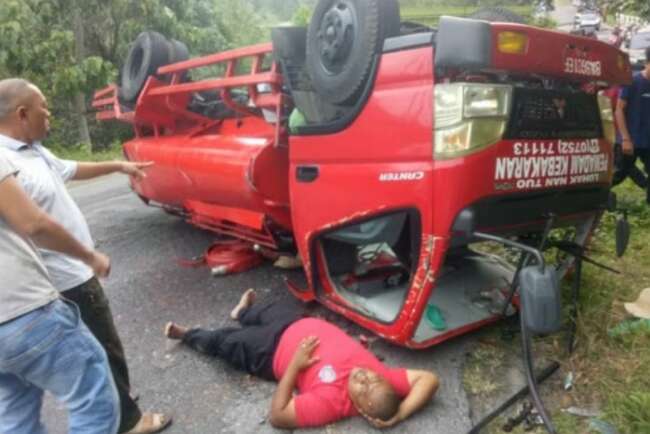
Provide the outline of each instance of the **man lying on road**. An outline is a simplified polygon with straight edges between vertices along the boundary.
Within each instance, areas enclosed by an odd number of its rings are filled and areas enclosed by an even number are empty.
[[[380,428],[392,426],[408,417],[421,408],[432,398],[438,387],[438,378],[429,371],[388,368],[366,349],[334,325],[316,318],[306,318],[294,307],[280,301],[254,304],[255,292],[249,288],[231,314],[232,318],[239,321],[242,326],[213,330],[189,329],[170,322],[165,328],[165,335],[171,339],[177,339],[199,352],[224,359],[235,367],[265,379],[280,381],[271,402],[270,421],[273,426],[283,428],[322,426],[350,416],[361,415],[373,425]],[[294,389],[299,391],[294,397]]]

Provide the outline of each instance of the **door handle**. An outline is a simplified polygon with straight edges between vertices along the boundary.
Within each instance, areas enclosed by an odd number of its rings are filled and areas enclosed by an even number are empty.
[[[316,166],[298,166],[296,170],[296,179],[300,182],[308,183],[312,182],[318,178],[319,174],[319,168]]]

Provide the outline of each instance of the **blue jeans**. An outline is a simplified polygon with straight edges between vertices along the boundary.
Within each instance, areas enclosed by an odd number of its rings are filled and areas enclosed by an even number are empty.
[[[69,412],[69,434],[116,434],[119,425],[120,413],[117,393],[104,351],[80,319],[78,308],[72,303],[58,300],[16,319],[0,324],[0,434],[45,434],[46,430],[40,420],[43,391],[47,390],[66,406]]]

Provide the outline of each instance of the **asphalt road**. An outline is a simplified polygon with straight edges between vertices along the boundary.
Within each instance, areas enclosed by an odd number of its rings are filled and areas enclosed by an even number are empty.
[[[165,432],[171,434],[244,433],[282,432],[272,428],[266,420],[274,385],[233,370],[219,360],[204,357],[167,340],[162,333],[163,325],[171,319],[182,324],[217,327],[229,324],[228,313],[246,287],[258,288],[260,296],[290,300],[290,296],[283,283],[285,272],[266,265],[242,274],[215,278],[205,269],[180,268],[176,260],[199,255],[214,239],[213,235],[195,228],[154,208],[147,207],[130,191],[125,178],[115,175],[93,181],[69,186],[86,217],[99,249],[110,255],[113,262],[113,273],[104,283],[128,358],[134,390],[140,394],[141,409],[170,412],[174,418],[174,425]],[[471,425],[469,404],[462,384],[462,369],[467,352],[471,350],[474,338],[470,336],[424,351],[413,351],[378,342],[371,348],[390,364],[435,370],[441,378],[441,387],[435,399],[416,416],[393,429],[383,432],[448,434],[467,432]],[[42,417],[53,434],[66,433],[65,411],[48,396]],[[368,433],[377,431],[358,417],[310,433]],[[312,312],[334,321],[357,337],[360,329],[319,307],[314,307]],[[291,272],[292,279],[301,279],[301,272]]]

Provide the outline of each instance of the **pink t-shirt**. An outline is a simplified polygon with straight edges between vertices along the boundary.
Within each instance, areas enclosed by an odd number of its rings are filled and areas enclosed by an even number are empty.
[[[351,370],[356,367],[371,369],[384,377],[392,385],[399,396],[404,397],[409,393],[410,389],[405,369],[391,369],[382,364],[375,356],[337,327],[325,321],[314,318],[305,318],[294,323],[283,333],[274,357],[273,365],[274,373],[278,380],[282,377],[302,339],[309,336],[317,336],[321,342],[312,355],[320,357],[320,361],[298,374],[297,385],[298,393],[295,399],[295,407],[298,425],[302,427],[322,426],[347,417],[359,414],[349,398],[348,389],[348,378]]]

